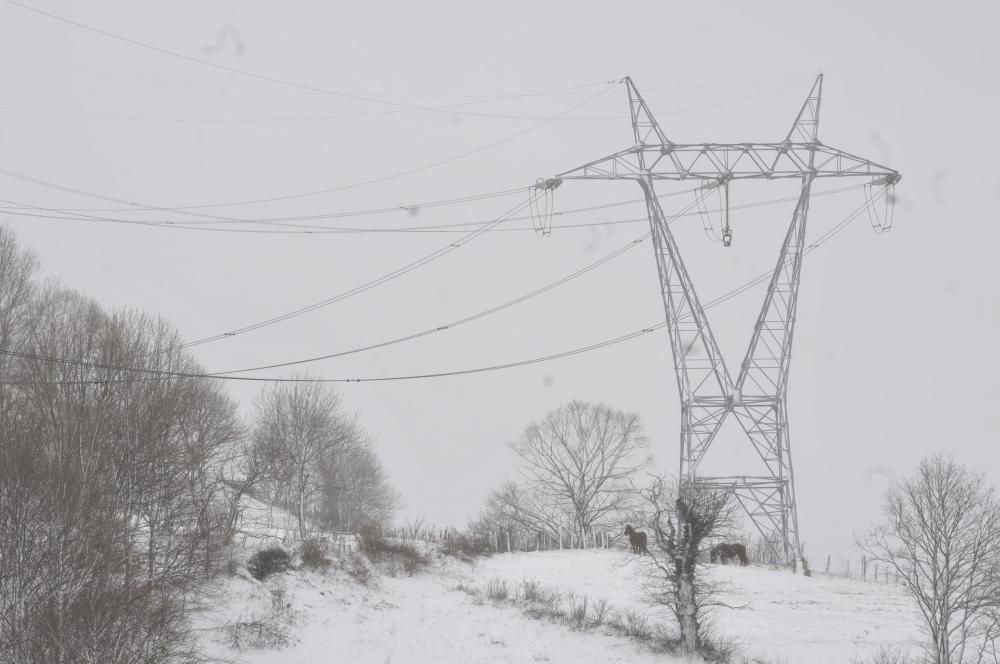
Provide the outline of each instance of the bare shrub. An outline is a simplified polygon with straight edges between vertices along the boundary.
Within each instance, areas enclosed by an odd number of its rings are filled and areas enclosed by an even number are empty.
[[[326,569],[332,562],[327,553],[327,546],[322,542],[315,539],[309,539],[302,542],[301,553],[302,565],[309,569],[319,570]]]
[[[906,652],[899,649],[893,649],[883,646],[878,651],[867,657],[858,657],[852,658],[852,664],[915,664],[915,660]]]
[[[590,621],[590,625],[596,627],[603,625],[610,615],[611,610],[607,600],[605,599],[601,599],[594,602],[593,607],[592,616]]]
[[[227,644],[235,650],[276,649],[290,645],[291,641],[287,625],[279,617],[272,615],[252,616],[246,619],[242,618],[226,626],[225,631]]]
[[[618,625],[623,633],[627,636],[644,640],[649,638],[651,634],[647,618],[643,614],[636,610],[632,609],[628,609],[620,615]]]
[[[440,550],[442,554],[468,561],[478,557],[491,556],[490,544],[482,537],[466,533],[452,533],[440,543]]]
[[[487,582],[484,593],[486,598],[494,602],[504,602],[508,600],[510,596],[510,587],[506,580],[497,577]]]
[[[587,625],[588,605],[588,598],[585,596],[581,596],[571,593],[568,597],[568,617],[572,626],[578,629],[582,629]]]
[[[478,586],[469,586],[460,582],[455,589],[464,593],[473,598],[474,603],[478,605],[484,603],[483,590]]]
[[[409,577],[429,564],[431,560],[417,549],[414,544],[408,542],[392,541],[382,537],[378,529],[374,528],[367,528],[361,534],[361,548],[364,553],[380,572],[389,576],[396,576],[402,569]]]
[[[347,571],[350,576],[359,582],[364,585],[368,585],[373,576],[370,561],[361,554],[355,551],[352,555],[348,564]]]
[[[544,595],[544,591],[541,585],[537,580],[529,579],[523,579],[521,585],[521,596],[525,601],[532,602],[541,601]]]

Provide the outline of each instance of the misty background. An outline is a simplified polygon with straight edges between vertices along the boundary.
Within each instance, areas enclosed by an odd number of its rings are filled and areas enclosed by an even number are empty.
[[[132,306],[161,314],[192,340],[228,331],[349,290],[455,241],[462,234],[434,232],[334,232],[330,229],[397,229],[490,221],[525,201],[533,182],[628,146],[632,141],[624,88],[608,82],[631,75],[669,137],[678,142],[781,140],[819,72],[825,74],[819,140],[900,171],[894,230],[877,236],[864,215],[805,259],[792,363],[789,411],[801,534],[808,556],[848,555],[853,534],[877,517],[884,487],[931,451],[949,451],[996,482],[1000,308],[995,291],[1000,177],[991,162],[999,147],[995,3],[755,3],[751,5],[550,3],[282,6],[259,2],[33,3],[39,9],[183,55],[281,80],[388,102],[376,103],[271,83],[142,48],[2,2],[0,6],[0,200],[2,221],[42,257],[44,272],[110,306]],[[668,340],[663,331],[593,352],[520,368],[444,378],[341,384],[344,401],[377,437],[380,456],[404,502],[401,518],[420,515],[440,525],[464,525],[488,493],[515,472],[514,457],[505,446],[525,425],[573,398],[640,413],[659,469],[677,469],[679,410]],[[501,224],[520,231],[490,232],[403,277],[308,315],[197,347],[194,354],[213,372],[338,352],[442,325],[509,300],[585,266],[647,232],[643,205],[633,204],[556,217],[550,237],[537,238],[528,219]],[[652,325],[664,317],[648,241],[571,283],[501,313],[411,342],[299,367],[326,378],[388,377],[486,367],[574,349]],[[700,297],[707,301],[772,268],[794,202],[732,211],[733,247],[724,248],[706,238],[697,216],[673,224]],[[763,295],[764,284],[708,313],[731,368],[739,364]],[[161,209],[228,203],[340,189],[265,203],[213,207],[193,212],[242,219],[335,214],[407,206],[391,214],[293,221],[299,227],[222,223]],[[634,184],[566,183],[555,194],[556,211],[639,199]],[[856,189],[812,200],[810,237],[830,229],[865,200]],[[185,223],[205,230],[25,216],[24,208],[83,208],[94,217]],[[795,183],[767,182],[732,186],[732,206],[793,196]],[[739,439],[721,439],[706,472],[731,470],[750,448]],[[668,214],[694,201],[684,184],[658,189]],[[418,203],[516,189],[511,195],[444,207],[410,208]],[[232,382],[227,387],[247,410],[260,384]],[[68,189],[139,203],[125,206]],[[560,230],[559,224],[624,222]],[[823,181],[816,192],[853,184]],[[294,375],[286,368],[257,375]]]

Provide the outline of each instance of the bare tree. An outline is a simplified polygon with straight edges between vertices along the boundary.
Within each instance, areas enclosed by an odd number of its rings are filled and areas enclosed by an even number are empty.
[[[488,510],[498,522],[516,524],[523,533],[545,533],[562,544],[564,536],[575,531],[573,514],[550,501],[531,485],[520,485],[510,480],[499,489],[492,491],[488,500]],[[568,545],[572,538],[567,538]]]
[[[258,442],[269,451],[271,460],[282,472],[277,478],[277,488],[287,490],[297,515],[300,538],[307,537],[307,509],[310,502],[323,488],[322,466],[335,452],[345,449],[357,439],[358,431],[354,421],[340,412],[340,396],[328,385],[314,382],[294,382],[265,388],[258,396],[255,436]]]
[[[9,233],[0,228],[0,349],[7,351],[0,360],[0,370],[9,381],[0,388],[0,664],[177,662],[187,658],[186,616],[217,546],[213,513],[214,469],[221,449],[232,443],[239,428],[231,404],[209,381],[140,376],[115,366],[197,372],[202,371],[180,347],[180,337],[162,319],[135,312],[106,313],[92,300],[58,285],[36,282],[34,255],[19,249]]]
[[[351,444],[339,448],[323,459],[320,468],[323,484],[319,508],[319,518],[333,528],[355,532],[374,526],[385,526],[390,523],[399,503],[399,495],[391,486],[371,440],[360,431]]]
[[[651,601],[669,608],[679,624],[682,651],[691,654],[703,651],[706,646],[703,631],[706,609],[724,604],[719,599],[720,583],[707,578],[703,571],[704,552],[711,538],[732,524],[735,515],[729,492],[711,490],[691,484],[679,488],[667,482],[663,477],[656,477],[643,494],[650,512],[649,526],[653,532],[649,558],[643,558],[646,594]]]
[[[639,415],[614,410],[605,405],[574,401],[547,414],[540,422],[529,425],[518,440],[509,445],[521,461],[522,472],[528,484],[553,506],[563,509],[572,515],[573,525],[581,540],[585,541],[593,526],[617,512],[627,508],[634,494],[627,481],[634,473],[648,465],[649,459],[645,452],[648,444],[641,432]]]
[[[923,460],[914,475],[887,490],[884,509],[885,523],[873,527],[859,544],[872,559],[893,569],[921,611],[929,638],[928,653],[933,664],[974,664],[997,661],[997,641],[1000,636],[1000,509],[994,489],[988,486],[982,476],[939,454]]]

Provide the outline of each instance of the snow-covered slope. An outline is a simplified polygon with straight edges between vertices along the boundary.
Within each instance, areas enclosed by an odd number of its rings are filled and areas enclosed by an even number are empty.
[[[873,654],[881,645],[915,650],[919,639],[919,611],[899,586],[866,583],[835,577],[804,577],[762,567],[712,566],[709,572],[729,587],[722,596],[726,603],[743,608],[717,608],[713,621],[718,634],[736,640],[744,654],[792,664],[843,664],[855,658]],[[497,577],[516,582],[529,578],[564,591],[586,595],[594,600],[605,599],[616,609],[644,608],[651,620],[667,621],[662,609],[645,608],[641,590],[638,557],[625,552],[593,550],[503,554],[479,561],[470,573],[480,584]]]
[[[592,603],[604,599],[619,615],[628,610],[642,612],[651,626],[672,624],[662,607],[648,607],[642,592],[640,558],[620,550],[558,551],[495,555],[469,564],[437,555],[431,566],[411,577],[373,577],[366,585],[350,574],[365,562],[356,551],[357,541],[352,536],[329,544],[335,563],[323,572],[297,570],[256,582],[247,573],[222,579],[210,611],[195,617],[205,652],[228,661],[248,663],[317,664],[336,661],[367,663],[574,662],[679,662],[620,634],[600,628],[576,631],[562,624],[532,618],[508,603],[498,606],[455,590],[458,585],[482,588],[498,577],[514,586],[528,579],[566,595],[586,596]],[[716,608],[713,620],[716,633],[737,642],[740,653],[771,662],[793,664],[842,664],[874,653],[882,646],[917,650],[920,619],[916,608],[900,587],[822,576],[810,578],[761,567],[712,566],[709,573],[727,586],[722,599],[734,608]],[[246,544],[236,559],[245,560],[254,550],[281,542],[290,549],[295,538],[294,517],[247,497],[237,545]],[[289,642],[280,648],[249,648],[253,630],[262,625],[279,631]],[[242,648],[234,647],[234,626],[243,624]],[[426,543],[415,543],[423,554],[429,554]]]
[[[375,587],[364,586],[343,571],[335,570],[323,574],[296,572],[271,577],[262,583],[246,578],[230,578],[222,589],[226,598],[215,610],[197,617],[205,654],[233,662],[249,664],[324,664],[337,661],[361,664],[470,664],[478,662],[601,664],[616,662],[673,664],[680,661],[654,653],[631,641],[594,632],[576,632],[567,627],[527,618],[516,608],[477,604],[467,594],[453,590],[457,579],[440,569],[408,577],[378,579]],[[287,631],[292,643],[281,648],[236,650],[228,645],[226,625],[271,613],[273,591],[278,588],[290,619]]]

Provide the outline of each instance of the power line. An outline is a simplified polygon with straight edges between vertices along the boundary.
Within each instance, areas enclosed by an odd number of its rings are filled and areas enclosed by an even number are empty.
[[[180,348],[188,348],[209,343],[266,327],[312,312],[366,291],[393,280],[438,259],[478,238],[491,228],[503,222],[505,218],[514,214],[530,205],[532,198],[516,206],[487,224],[465,235],[461,238],[401,267],[358,286],[328,298],[270,318],[246,325],[237,329],[199,339],[181,345]],[[532,194],[536,199],[539,194]]]
[[[322,93],[277,87],[248,87],[220,81],[215,83],[187,80],[168,79],[159,77],[131,75],[116,71],[99,71],[92,68],[69,65],[30,58],[17,54],[11,59],[43,66],[48,68],[92,75],[101,78],[132,80],[185,88],[202,88],[215,91],[222,90],[231,90],[272,94],[290,93],[327,96]],[[527,97],[559,96],[573,93],[579,90],[603,84],[603,82],[597,82],[541,91],[516,92],[481,94],[414,94],[392,93],[367,93],[366,96],[376,98],[444,99],[473,100],[474,103],[490,103],[495,101]],[[804,75],[734,81],[680,85],[647,89],[647,93],[669,92],[684,90],[755,85],[812,79],[813,74]]]
[[[0,214],[60,221],[87,221],[131,224],[187,230],[252,234],[289,235],[328,235],[383,233],[465,233],[467,229],[489,223],[489,220],[418,226],[378,227],[350,227],[281,223],[300,219],[309,220],[312,216],[257,218],[246,222],[268,222],[274,226],[281,226],[280,230],[218,228],[207,226],[214,223],[225,224],[242,223],[238,221],[175,222],[163,220],[142,220],[78,214],[63,214],[64,210],[60,208],[48,208],[10,200],[0,199],[20,210],[29,209],[49,212],[53,214],[39,214],[17,211],[13,208],[0,208]],[[553,225],[552,229],[574,229],[638,223],[647,223],[647,217],[632,218],[603,221]],[[585,212],[643,203],[645,199],[630,199],[615,202],[553,212],[552,217],[572,215]],[[794,201],[799,197],[792,196],[729,206],[729,210],[739,210]],[[535,232],[534,226],[504,227],[490,228],[490,233],[503,232]],[[866,185],[851,185],[812,194],[817,197],[860,188]],[[657,196],[659,200],[688,193],[696,189],[687,189]],[[531,215],[507,217],[503,223],[531,220]],[[525,189],[521,188],[510,192],[523,194]],[[718,209],[711,209],[704,212],[718,212]]]
[[[404,113],[410,110],[405,109],[302,116],[280,116],[249,118],[190,118],[101,114],[9,106],[0,106],[0,111],[4,111],[25,114],[90,120],[188,124],[248,124],[285,123],[305,121],[325,121],[347,119]],[[798,82],[774,89],[713,103],[676,109],[659,113],[659,115],[672,115],[711,109],[755,99],[796,87]],[[547,120],[547,116],[515,114],[489,113],[476,113],[477,117],[496,119],[531,120]],[[628,116],[624,114],[611,115],[585,116],[569,116],[557,118],[562,121],[620,121]],[[437,106],[434,110],[442,110],[475,104],[492,103],[538,95],[517,95],[509,97],[502,97],[485,101],[473,101]]]
[[[207,378],[221,380],[278,383],[294,383],[299,382],[324,383],[379,382],[411,380],[476,374],[530,365],[550,361],[584,353],[614,345],[654,332],[665,327],[667,323],[663,321],[632,332],[585,346],[549,355],[507,363],[461,370],[418,374],[356,378],[289,378],[234,376],[215,373],[199,373],[177,372],[100,364],[1,349],[0,354],[25,359],[32,359],[59,364],[155,375],[153,379],[134,379],[59,381],[0,380],[0,384],[30,384],[53,385],[122,383],[175,378]],[[867,201],[809,245],[802,254],[811,253],[834,237],[860,216],[867,206]],[[708,302],[702,308],[711,309],[737,296],[770,278],[774,271],[768,271]],[[885,192],[876,194],[876,199],[880,196]]]
[[[442,257],[449,252],[461,247],[495,228],[511,218],[520,210],[530,206],[530,200],[512,208],[502,215],[472,231],[467,233],[459,240],[442,247],[416,260],[355,287],[324,299],[272,317],[254,322],[235,329],[207,336],[182,344],[177,348],[189,348],[211,343],[267,327],[316,311],[372,289],[396,279]],[[689,209],[696,203],[692,203],[676,214],[676,217],[686,216]],[[675,193],[675,195],[692,191]]]
[[[530,292],[490,308],[455,321],[383,342],[349,350],[287,362],[220,372],[216,372],[220,375],[230,375],[270,369],[281,368],[335,358],[393,345],[412,340],[457,327],[494,314],[543,294],[575,279],[607,263],[639,245],[650,237],[652,233],[648,232],[599,259],[573,272]],[[666,223],[671,223],[683,216],[686,211],[697,205],[697,201],[693,201],[679,211],[667,218]],[[698,195],[703,198],[705,192]]]
[[[204,66],[288,87],[337,97],[387,106],[406,110],[489,117],[489,115],[466,111],[455,111],[454,109],[394,102],[376,97],[356,94],[309,85],[245,70],[198,58],[160,47],[89,25],[33,7],[14,0],[2,0],[6,3],[62,23],[134,46]]]
[[[16,179],[84,196],[155,211],[180,213],[189,216],[226,221],[246,221],[251,224],[256,222],[195,212],[190,210],[256,203],[273,202],[342,191],[383,182],[421,172],[457,161],[483,152],[516,139],[549,123],[583,106],[610,90],[612,86],[607,86],[595,94],[557,114],[529,127],[500,139],[463,153],[441,160],[396,173],[327,189],[237,203],[174,207],[153,206],[109,196],[85,191],[28,176],[4,169],[0,169],[0,174]],[[9,3],[13,0],[2,0]]]
[[[515,188],[448,199],[387,207],[317,214],[280,217],[231,218],[222,217],[212,221],[200,222],[195,221],[185,222],[188,226],[201,224],[248,223],[274,222],[358,217],[411,211],[474,202],[524,193],[524,187]],[[17,215],[19,210],[31,209],[47,211],[64,216],[48,218],[72,220],[93,220],[117,222],[172,225],[176,223],[168,220],[133,220],[100,216],[74,216],[80,213],[99,212],[136,211],[136,207],[122,208],[65,208],[45,207],[9,200],[2,200],[9,205],[0,206],[0,212]],[[163,210],[172,211],[182,208],[164,207]]]

